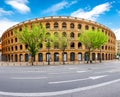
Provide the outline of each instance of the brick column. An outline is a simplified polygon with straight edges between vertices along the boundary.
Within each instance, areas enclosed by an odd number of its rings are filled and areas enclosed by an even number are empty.
[[[47,53],[43,52],[43,62],[46,62],[46,54]]]
[[[38,62],[38,52],[35,56],[35,62]]]
[[[59,62],[62,63],[63,61],[63,56],[62,52],[63,51],[59,52]]]
[[[67,52],[67,62],[70,63],[70,52]]]

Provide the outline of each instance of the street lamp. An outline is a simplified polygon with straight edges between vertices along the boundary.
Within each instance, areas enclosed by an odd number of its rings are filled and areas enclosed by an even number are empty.
[[[46,46],[48,50],[48,65],[50,65],[50,48],[51,44],[50,39],[47,39],[46,42]]]

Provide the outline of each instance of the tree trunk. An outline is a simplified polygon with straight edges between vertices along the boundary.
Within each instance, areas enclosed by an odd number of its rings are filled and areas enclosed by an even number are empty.
[[[101,55],[101,48],[100,51],[100,64],[102,62]]]
[[[91,63],[92,63],[91,54],[90,48],[89,47],[88,54],[89,58],[88,62]]]
[[[32,67],[34,64],[34,56],[32,56],[31,59]]]

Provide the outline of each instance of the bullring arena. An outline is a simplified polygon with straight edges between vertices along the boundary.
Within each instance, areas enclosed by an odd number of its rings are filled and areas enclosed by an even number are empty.
[[[114,33],[110,29],[105,26],[93,21],[79,18],[73,17],[64,17],[60,16],[56,17],[52,16],[50,17],[36,18],[34,19],[25,21],[13,26],[5,31],[2,36],[2,60],[6,62],[29,62],[30,58],[29,52],[27,51],[26,46],[19,43],[17,38],[15,37],[13,32],[15,28],[21,31],[23,26],[26,25],[30,28],[33,22],[34,23],[40,23],[44,26],[46,27],[47,33],[52,34],[53,34],[57,33],[66,35],[66,37],[70,37],[71,39],[71,40],[65,51],[64,56],[64,61],[67,63],[72,63],[70,62],[78,63],[86,61],[86,51],[87,51],[84,45],[78,41],[78,36],[86,30],[92,29],[93,30],[100,30],[108,36],[108,41],[106,45],[102,46],[102,48],[101,59],[104,61],[109,60],[113,60],[115,57],[115,45],[116,37]],[[47,61],[49,60],[49,56],[52,64],[62,63],[62,51],[58,48],[51,47],[50,49],[50,53],[47,53],[47,49],[45,45],[46,44],[41,44],[41,49],[38,50],[40,51],[36,54],[35,58],[35,62],[37,62],[37,64],[47,64]],[[100,59],[100,50],[97,49],[91,54],[93,62],[94,61],[96,61]]]

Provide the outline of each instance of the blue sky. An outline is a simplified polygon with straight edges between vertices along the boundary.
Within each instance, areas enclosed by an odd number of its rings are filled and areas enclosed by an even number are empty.
[[[48,16],[69,16],[83,18],[95,21],[108,27],[113,30],[116,35],[117,39],[119,39],[120,41],[120,0],[0,0],[0,37],[4,31],[8,28],[20,22],[31,19],[36,18]]]

